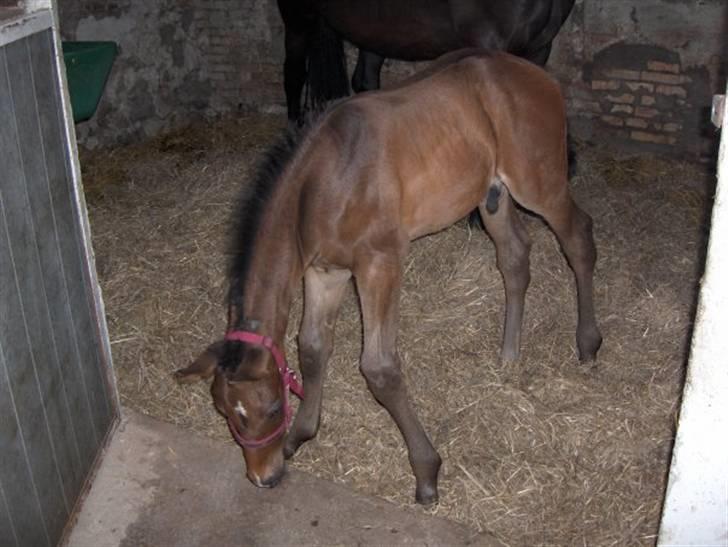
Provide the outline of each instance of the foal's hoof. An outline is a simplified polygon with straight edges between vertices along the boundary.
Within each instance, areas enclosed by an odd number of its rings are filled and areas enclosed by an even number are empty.
[[[591,363],[596,361],[598,352],[602,344],[602,339],[601,334],[597,333],[592,336],[588,342],[582,343],[577,343],[578,349],[579,361],[583,364]]]
[[[416,490],[415,499],[416,503],[427,506],[437,503],[439,498],[437,487],[426,487],[420,488]]]
[[[290,459],[296,453],[298,449],[305,441],[301,440],[298,440],[290,436],[286,439],[283,450],[285,460],[286,459]]]
[[[286,442],[283,451],[285,460],[286,459],[290,459],[295,453],[297,449],[297,447],[293,447],[287,442]]]

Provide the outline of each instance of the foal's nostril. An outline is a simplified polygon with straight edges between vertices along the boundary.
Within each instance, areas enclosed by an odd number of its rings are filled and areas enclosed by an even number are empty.
[[[248,473],[248,477],[251,482],[256,486],[260,488],[272,488],[278,485],[281,481],[285,473],[285,466],[280,471],[262,480],[257,474],[253,473]]]
[[[283,477],[285,472],[283,467],[281,470],[272,476],[262,481],[261,486],[268,488],[272,488],[278,485],[281,481]]]
[[[265,487],[263,483],[259,477],[256,474],[252,473],[248,473],[247,476],[250,481],[256,486],[260,488]]]

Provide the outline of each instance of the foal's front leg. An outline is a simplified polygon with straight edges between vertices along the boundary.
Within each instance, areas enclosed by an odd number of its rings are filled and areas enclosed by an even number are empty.
[[[314,437],[319,429],[323,383],[325,368],[333,349],[333,340],[336,317],[347,283],[351,276],[351,272],[347,270],[335,270],[325,271],[311,266],[304,275],[304,315],[299,336],[299,351],[304,391],[305,396],[298,410],[295,420],[287,437],[285,447],[285,457],[291,457],[302,443]]]
[[[364,347],[361,360],[361,370],[373,395],[389,412],[403,436],[408,449],[409,460],[416,479],[416,501],[425,505],[438,501],[437,480],[441,459],[428,438],[409,402],[396,348],[401,264],[399,256],[379,255],[368,260],[355,271],[356,280],[361,302],[364,331]]]

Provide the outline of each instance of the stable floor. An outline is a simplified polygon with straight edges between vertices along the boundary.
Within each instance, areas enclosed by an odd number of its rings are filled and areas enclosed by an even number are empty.
[[[579,205],[593,217],[598,259],[594,284],[597,319],[605,339],[595,365],[579,366],[575,349],[576,295],[573,275],[552,232],[537,216],[519,213],[532,241],[530,286],[526,300],[520,363],[499,362],[505,295],[493,245],[486,234],[464,222],[414,242],[403,265],[398,346],[410,401],[443,461],[440,476],[440,504],[432,513],[480,531],[489,531],[508,545],[655,545],[701,270],[714,177],[699,166],[647,156],[614,156],[597,145],[580,144],[571,189]],[[228,253],[239,195],[255,180],[256,167],[286,122],[281,116],[243,115],[193,126],[137,144],[81,154],[98,275],[103,293],[119,394],[126,407],[229,444],[231,435],[211,404],[208,382],[180,386],[171,377],[225,331]],[[412,510],[413,479],[401,434],[387,413],[371,395],[358,368],[362,347],[361,314],[353,284],[346,291],[336,325],[335,348],[327,368],[319,434],[297,452],[291,467]],[[297,337],[303,305],[301,286],[294,292],[284,347],[291,366],[299,371]]]
[[[386,501],[357,494],[344,487],[301,472],[291,471],[277,488],[269,490],[257,489],[244,478],[241,452],[232,444],[209,439],[125,409],[124,417],[109,446],[68,542],[69,547],[219,546],[236,545],[254,546],[275,545],[386,545],[453,546],[460,545],[501,546],[493,537],[441,518],[433,517],[421,509],[402,509]]]

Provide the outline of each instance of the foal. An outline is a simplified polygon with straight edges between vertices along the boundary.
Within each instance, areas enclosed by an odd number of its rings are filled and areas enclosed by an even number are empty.
[[[437,476],[441,461],[409,403],[396,346],[399,297],[404,261],[411,240],[444,229],[477,207],[497,249],[497,264],[503,276],[506,293],[506,315],[501,355],[504,362],[518,359],[525,292],[529,281],[529,239],[512,200],[543,217],[553,229],[575,274],[578,293],[577,344],[581,360],[594,360],[601,341],[592,302],[592,279],[596,253],[591,233],[591,219],[571,199],[567,180],[565,112],[559,86],[539,67],[507,54],[470,51],[452,53],[421,74],[395,89],[358,95],[333,106],[295,147],[288,147],[290,157],[262,176],[242,206],[239,238],[231,270],[227,335],[176,376],[185,382],[214,375],[212,394],[216,407],[227,418],[231,431],[243,448],[248,477],[258,486],[274,486],[284,473],[284,457],[290,457],[302,443],[316,435],[319,426],[324,370],[332,351],[335,319],[349,278],[354,275],[361,303],[364,337],[360,368],[374,397],[388,410],[404,437],[416,482],[416,500],[422,504],[437,501]],[[306,304],[299,336],[300,365],[307,392],[288,435],[284,434],[289,422],[288,388],[299,389],[278,348],[283,346],[292,295],[303,276]]]

